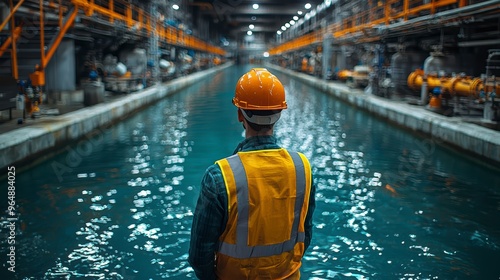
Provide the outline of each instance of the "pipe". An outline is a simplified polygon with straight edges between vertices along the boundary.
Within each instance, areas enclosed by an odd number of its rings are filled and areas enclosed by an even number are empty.
[[[460,47],[472,47],[490,45],[496,45],[500,44],[500,39],[492,39],[490,40],[483,40],[473,41],[459,42],[456,44]]]
[[[463,78],[459,77],[455,77],[450,79],[446,79],[442,81],[443,87],[448,92],[455,95],[460,96],[472,96],[479,99],[479,94],[483,87],[483,81],[479,78],[473,78],[467,77]]]
[[[457,14],[463,15],[463,13],[472,12],[479,9],[493,5],[500,5],[500,0],[491,0],[489,1],[483,2],[466,6],[466,7],[459,8],[446,11],[440,12],[436,14],[424,16],[398,23],[391,24],[391,25],[386,27],[382,26],[379,30],[390,30],[395,29],[399,27],[413,26],[415,24],[422,22],[431,22],[437,19],[444,17],[453,16]],[[495,7],[498,9],[499,7]]]
[[[418,69],[411,73],[410,73],[407,79],[407,85],[413,90],[418,90],[421,88],[424,81],[424,72],[422,69]],[[441,81],[436,77],[432,76],[428,76],[427,79],[427,85],[428,89],[432,90],[433,88],[441,86]]]
[[[457,96],[472,96],[478,98],[481,91],[484,88],[482,80],[479,78],[463,77],[453,77],[451,78],[447,77],[439,78],[435,76],[427,76],[426,82],[427,92],[432,90],[437,87],[441,87],[442,92]],[[424,73],[422,69],[418,69],[408,75],[407,83],[408,87],[413,90],[418,90],[423,88],[424,82]]]

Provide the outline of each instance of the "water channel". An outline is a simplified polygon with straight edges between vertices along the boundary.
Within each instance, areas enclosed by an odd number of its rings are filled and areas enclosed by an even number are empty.
[[[253,66],[230,66],[109,128],[99,130],[73,144],[61,147],[62,152],[16,176],[17,229],[16,234],[16,274],[8,272],[7,255],[9,249],[7,212],[1,212],[0,244],[1,279],[195,279],[193,271],[187,262],[192,217],[201,179],[206,168],[216,160],[228,156],[243,138],[243,130],[231,101],[237,79]],[[500,174],[498,170],[461,155],[435,140],[421,137],[388,124],[280,73],[275,73],[285,85],[289,106],[276,126],[275,136],[283,147],[302,152],[310,158],[317,187],[317,208],[314,215],[314,234],[312,243],[304,258],[302,273],[303,279],[500,279]],[[0,197],[1,206],[6,209],[7,199],[6,193]]]

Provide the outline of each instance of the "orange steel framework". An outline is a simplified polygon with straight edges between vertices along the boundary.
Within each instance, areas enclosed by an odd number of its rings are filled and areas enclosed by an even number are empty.
[[[175,27],[169,26],[165,26],[159,21],[155,23],[156,28],[152,28],[153,17],[142,9],[131,4],[123,0],[76,0],[66,1],[58,0],[56,5],[54,0],[47,1],[39,1],[40,45],[40,64],[35,67],[36,71],[29,76],[33,85],[45,85],[44,71],[66,33],[73,25],[75,19],[79,12],[83,11],[85,16],[89,17],[96,15],[106,19],[112,24],[118,20],[126,23],[127,27],[135,32],[145,32],[149,36],[156,34],[159,39],[159,43],[164,43],[175,46],[188,48],[215,54],[220,55],[225,55],[225,51],[193,36],[186,34],[181,30]],[[19,38],[22,31],[22,26],[15,26],[14,15],[26,0],[20,0],[14,7],[13,0],[9,0],[10,8],[10,13],[0,25],[0,32],[10,22],[10,36],[0,47],[0,58],[11,46],[12,72],[12,76],[18,80],[17,50],[15,42]],[[59,31],[51,46],[45,52],[44,14],[47,9],[58,16]]]
[[[431,14],[434,14],[438,8],[454,5],[458,5],[458,7],[463,7],[467,5],[467,0],[433,0],[429,1],[415,0],[388,0],[383,3],[377,0],[368,0],[368,9],[355,14],[353,16],[343,19],[341,23],[334,23],[321,30],[317,30],[277,46],[269,50],[269,55],[277,55],[306,47],[318,43],[322,43],[325,35],[330,34],[335,38],[340,38],[360,32],[364,33],[374,26],[383,24],[388,25],[395,21],[407,21],[409,18],[417,16],[423,11],[427,11]],[[380,37],[367,35],[363,37],[360,41],[365,42],[375,41]]]

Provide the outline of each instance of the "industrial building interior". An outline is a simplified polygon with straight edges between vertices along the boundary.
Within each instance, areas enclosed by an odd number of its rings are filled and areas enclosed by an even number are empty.
[[[206,191],[205,181],[227,184],[225,175],[211,177],[203,175],[217,159],[241,152],[250,139],[232,100],[239,77],[253,68],[264,67],[278,77],[286,91],[287,110],[264,137],[286,150],[300,152],[311,161],[311,183],[317,187],[309,200],[315,200],[313,241],[303,256],[302,279],[500,279],[500,225],[498,218],[500,201],[500,0],[9,0],[0,0],[0,168],[4,194],[0,198],[4,211],[0,218],[1,279],[192,279],[196,276],[188,261],[192,222],[200,194]],[[208,202],[229,203],[227,187],[216,191]],[[255,160],[255,169],[269,167]],[[268,146],[258,138],[258,149]]]
[[[130,0],[14,1],[0,1],[1,23],[0,44],[1,110],[3,123],[13,120],[22,112],[22,118],[17,119],[18,124],[49,114],[61,114],[77,105],[88,106],[103,102],[105,98],[129,93],[228,62],[245,63],[268,63],[316,77],[327,82],[342,83],[370,94],[422,106],[444,116],[462,116],[467,121],[498,130],[500,115],[496,93],[500,87],[500,34],[499,1],[454,0],[306,1],[297,0],[284,2],[273,0],[258,1],[242,0],[184,0],[144,1]]]

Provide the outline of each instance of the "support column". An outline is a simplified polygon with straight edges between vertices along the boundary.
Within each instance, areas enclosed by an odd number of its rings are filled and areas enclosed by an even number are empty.
[[[323,80],[327,80],[328,76],[332,73],[332,62],[331,64],[332,56],[332,48],[333,38],[332,34],[328,33],[327,32],[323,39],[323,43],[322,50],[323,48],[322,61],[322,76]]]
[[[45,90],[47,93],[47,97],[54,100],[55,94],[62,92],[74,92],[76,89],[76,82],[75,45],[73,39],[63,39],[47,66],[45,70],[45,77],[46,81],[45,86]],[[75,99],[73,96],[71,99]],[[76,98],[80,99],[81,97]]]
[[[156,27],[158,15],[156,1],[151,1],[150,6],[150,14],[152,18],[151,22],[150,22],[152,33],[149,38],[148,61],[148,63],[151,70],[151,79],[153,83],[158,82],[159,72],[159,58],[160,52],[159,54],[158,40],[159,42],[158,36],[158,32]]]

